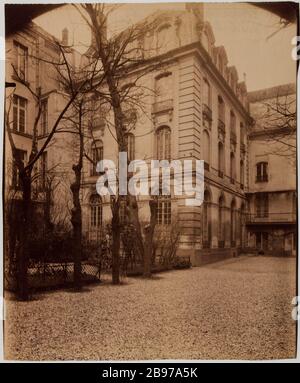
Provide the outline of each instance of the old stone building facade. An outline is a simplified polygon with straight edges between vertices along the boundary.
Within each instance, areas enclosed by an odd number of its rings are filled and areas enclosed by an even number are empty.
[[[295,117],[296,107],[296,88],[294,83],[249,93],[250,111],[256,122],[252,128],[249,137],[249,187],[248,191],[249,211],[246,222],[249,238],[249,245],[258,248],[261,252],[282,255],[296,254],[297,238],[296,240],[297,230],[296,224],[297,216],[296,168],[296,121]]]
[[[22,159],[25,165],[28,163],[33,144],[37,144],[37,149],[41,148],[59,115],[66,104],[66,95],[62,92],[55,67],[52,63],[59,63],[60,52],[52,36],[34,23],[30,23],[24,29],[6,38],[6,72],[5,81],[16,85],[6,89],[6,109],[8,116],[5,128],[5,193],[6,201],[13,199],[17,201],[20,197],[21,190],[17,167],[14,163],[11,147],[8,135],[9,130],[16,148],[20,151]],[[72,146],[73,138],[70,134],[59,132],[51,141],[47,148],[34,166],[32,180],[32,198],[37,211],[43,213],[47,197],[46,192],[52,182],[53,203],[51,207],[53,220],[65,219],[69,214],[70,206],[70,187],[73,159]],[[39,101],[41,111],[36,131],[36,136],[34,139],[34,127],[39,109]],[[69,51],[75,61],[81,58],[73,51]],[[63,37],[67,40],[67,32],[64,30]],[[64,127],[63,121],[60,127]]]
[[[251,119],[248,112],[247,90],[244,82],[239,82],[236,69],[228,66],[225,48],[215,46],[213,32],[208,22],[204,20],[202,6],[192,9],[188,8],[185,12],[170,11],[162,15],[163,22],[151,36],[145,36],[144,47],[157,46],[156,54],[157,60],[163,59],[162,68],[143,77],[143,83],[147,88],[156,90],[156,94],[151,94],[146,113],[148,117],[137,115],[137,122],[129,135],[131,157],[138,159],[205,159],[205,201],[202,207],[185,206],[184,200],[173,195],[169,198],[161,198],[158,225],[169,225],[176,219],[181,228],[180,246],[178,251],[179,255],[189,255],[195,265],[222,257],[236,255],[245,245],[246,235],[242,224],[246,209],[245,191],[247,187],[248,150],[247,131]],[[95,226],[94,207],[96,199],[101,207],[101,220],[110,220],[109,197],[100,198],[95,196],[95,185],[97,174],[91,175],[86,167],[85,189],[83,200],[86,207],[85,226],[89,232]],[[108,129],[99,126],[97,138],[101,154],[105,158],[117,161],[117,146]],[[147,197],[139,197],[141,220],[149,221],[149,210]],[[130,74],[124,83],[131,81]]]
[[[183,198],[173,196],[159,196],[158,228],[166,228],[174,223],[180,225],[181,231],[178,255],[189,255],[194,266],[231,256],[235,256],[249,247],[261,246],[261,240],[249,217],[253,212],[253,196],[260,190],[253,180],[261,146],[253,132],[253,123],[245,81],[239,81],[236,68],[229,66],[225,48],[216,46],[212,28],[204,17],[202,6],[187,6],[185,11],[169,11],[159,15],[164,20],[153,34],[146,34],[143,43],[145,48],[155,47],[155,57],[163,62],[162,67],[142,77],[143,86],[153,91],[143,96],[146,100],[143,114],[139,109],[128,110],[134,117],[135,123],[128,131],[128,155],[130,159],[142,159],[149,163],[151,159],[183,160],[187,159],[204,160],[205,174],[204,202],[202,206],[186,206]],[[34,100],[25,87],[14,79],[14,74],[10,65],[22,50],[25,61],[18,61],[18,69],[22,75],[26,67],[26,75],[35,88],[41,87],[45,105],[40,127],[39,146],[47,135],[47,126],[61,110],[64,100],[59,90],[59,85],[49,73],[49,68],[42,67],[30,57],[26,58],[26,51],[54,59],[58,53],[49,36],[38,27],[31,25],[27,30],[7,39],[7,64],[6,81],[14,80],[17,84],[12,112],[12,129],[18,148],[24,151],[24,161],[30,149],[33,119],[35,114]],[[89,161],[85,161],[82,176],[82,187],[81,200],[83,212],[83,230],[85,237],[97,239],[102,229],[111,219],[111,208],[108,196],[101,197],[97,194],[95,185],[99,175]],[[42,159],[40,165],[42,174],[56,165],[56,174],[63,179],[60,190],[56,191],[55,204],[60,212],[67,211],[71,202],[69,188],[72,177],[72,155],[70,135],[59,134]],[[94,138],[87,150],[89,156],[98,161],[104,158],[116,161],[118,154],[117,145],[105,116],[98,113],[94,118],[93,134]],[[281,200],[293,201],[295,197],[295,183],[291,172],[291,185],[278,178],[274,193]],[[149,221],[149,197],[138,196],[141,222]],[[6,138],[6,173],[9,178],[11,164],[9,144]],[[134,79],[135,73],[130,73],[121,85],[125,86]],[[284,249],[289,250],[294,246],[289,235]],[[89,59],[86,54],[82,61]]]

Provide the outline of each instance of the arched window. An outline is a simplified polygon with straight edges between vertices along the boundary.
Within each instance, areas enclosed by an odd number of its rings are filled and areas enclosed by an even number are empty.
[[[208,130],[204,130],[203,135],[203,150],[204,168],[207,170],[209,170],[210,160],[210,137],[208,132],[206,131]]]
[[[91,176],[93,176],[97,175],[96,168],[98,162],[102,160],[103,160],[103,143],[101,140],[97,140],[93,142],[91,152],[91,158],[93,162],[92,161],[91,168],[91,173],[90,171]]]
[[[268,163],[266,162],[260,162],[256,164],[256,182],[267,182],[268,180]]]
[[[156,139],[157,155],[157,159],[160,160],[166,160],[170,161],[171,157],[171,131],[169,127],[164,126],[164,127],[159,128],[156,133]]]
[[[233,200],[231,204],[230,216],[231,218],[231,247],[235,247],[236,245],[236,207],[235,200]]]
[[[222,142],[219,142],[218,145],[218,167],[219,177],[223,178],[224,174],[224,146]]]
[[[211,217],[210,196],[209,191],[206,190],[204,193],[203,214],[203,242],[203,248],[210,248],[211,246]]]
[[[171,72],[167,72],[160,75],[155,78],[155,100],[156,102],[160,102],[168,100],[171,100],[173,97],[173,85],[172,74]]]
[[[240,209],[240,245],[242,248],[245,247],[245,217],[246,219],[245,212],[245,206],[243,202]]]
[[[131,133],[127,133],[125,137],[127,146],[127,152],[128,160],[129,162],[134,160],[135,158],[135,138],[133,134]]]
[[[231,151],[230,158],[230,182],[234,184],[236,175],[236,169],[235,154],[232,152]]]
[[[225,233],[224,216],[224,200],[223,196],[220,196],[219,200],[218,213],[218,228],[219,248],[223,248],[225,244],[225,240],[224,242],[225,237]]]
[[[102,223],[102,202],[101,197],[97,194],[93,194],[90,198],[90,222],[91,228],[97,228],[101,227]]]

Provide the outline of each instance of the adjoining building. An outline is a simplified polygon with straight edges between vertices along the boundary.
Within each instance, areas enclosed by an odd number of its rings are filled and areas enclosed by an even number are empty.
[[[249,212],[246,223],[249,234],[249,246],[254,246],[262,252],[275,255],[295,255],[297,246],[297,227],[296,223],[297,215],[296,166],[296,84],[287,84],[249,93],[250,112],[255,121],[249,136],[249,189],[247,195],[249,203]]]

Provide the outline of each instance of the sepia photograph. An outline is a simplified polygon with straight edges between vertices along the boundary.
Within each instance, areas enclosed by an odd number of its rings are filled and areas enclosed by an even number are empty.
[[[8,361],[268,361],[297,359],[298,283],[297,105],[297,66],[300,55],[298,30],[299,4],[295,2],[121,2],[56,3],[42,1],[33,4],[6,2],[4,6],[5,33],[3,47],[5,85],[2,109],[2,175],[3,299],[5,307],[3,330],[3,359]],[[106,376],[134,380],[135,376],[119,375],[117,370]]]

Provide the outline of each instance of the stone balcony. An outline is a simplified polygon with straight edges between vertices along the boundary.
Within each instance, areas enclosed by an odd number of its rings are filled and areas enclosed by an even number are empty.
[[[263,212],[260,214],[248,214],[246,217],[246,223],[249,224],[295,224],[296,222],[296,213],[287,213],[283,212],[283,213],[279,212],[273,213]]]
[[[152,114],[156,114],[160,113],[169,112],[173,110],[173,99],[168,99],[166,100],[158,101],[152,105]]]

